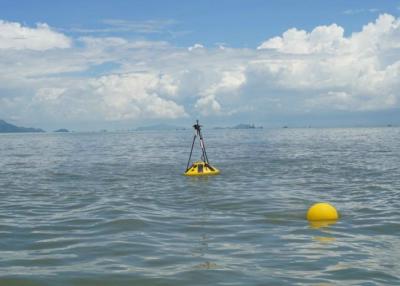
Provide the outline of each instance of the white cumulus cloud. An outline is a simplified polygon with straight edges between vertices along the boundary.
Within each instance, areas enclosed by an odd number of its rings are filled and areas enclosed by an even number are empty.
[[[204,46],[201,44],[198,43],[194,44],[195,45],[189,47],[188,50],[191,51],[195,50],[204,49]]]
[[[176,118],[186,116],[184,108],[173,101],[164,97],[175,93],[175,88],[169,80],[151,73],[140,73],[138,74],[127,74],[106,76],[93,80],[91,85],[94,89],[94,93],[99,96],[99,105],[107,120],[116,120],[133,119],[142,117],[155,118]]]
[[[0,20],[0,49],[9,49],[22,50],[26,49],[40,51],[56,48],[70,48],[72,42],[70,38],[61,33],[59,33],[50,28],[47,24],[40,23],[34,28],[23,26],[19,23]]]
[[[290,89],[301,92],[308,90],[310,97],[303,100],[304,108],[309,108],[308,104],[312,103],[311,107],[316,109],[320,106],[336,109],[353,111],[362,110],[376,110],[396,107],[399,102],[399,81],[394,79],[400,76],[398,67],[400,62],[400,54],[398,49],[400,45],[400,21],[391,15],[381,14],[377,20],[364,26],[361,31],[352,33],[349,37],[345,37],[343,28],[334,24],[327,26],[319,26],[308,32],[294,28],[287,31],[281,36],[270,39],[262,43],[258,48],[260,52],[272,50],[278,53],[275,60],[254,61],[253,68],[264,74],[265,78],[272,78],[272,84],[278,86],[281,90]]]
[[[336,24],[333,24],[329,26],[318,26],[309,33],[303,30],[298,30],[295,28],[290,29],[283,34],[282,37],[275,37],[262,43],[257,49],[274,49],[283,53],[304,54],[308,54],[321,52],[330,53],[338,51],[342,48],[346,41],[343,37],[344,29]]]
[[[36,92],[35,99],[36,99],[40,101],[53,101],[59,99],[59,98],[66,90],[66,88],[41,88]]]
[[[206,116],[212,114],[218,114],[221,110],[221,106],[219,102],[214,98],[216,97],[212,95],[208,95],[197,100],[195,107],[201,114]]]

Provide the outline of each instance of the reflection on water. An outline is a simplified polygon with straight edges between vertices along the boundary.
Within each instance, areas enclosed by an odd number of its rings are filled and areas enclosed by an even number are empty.
[[[208,197],[208,191],[203,191],[198,193],[197,199],[199,204],[198,211],[197,215],[198,220],[191,226],[197,228],[196,234],[198,233],[197,245],[193,249],[192,254],[196,259],[196,260],[200,259],[206,262],[204,262],[194,265],[193,269],[202,269],[206,270],[211,269],[216,269],[218,264],[209,261],[213,253],[209,253],[209,241],[212,240],[208,231],[207,232],[207,227],[209,223],[210,217],[210,213],[209,209],[207,205]],[[209,178],[207,177],[196,177],[197,181],[207,182]]]
[[[309,221],[309,223],[310,227],[315,229],[326,228],[337,223],[337,220],[323,220],[319,221]]]
[[[209,261],[207,261],[205,262],[195,266],[196,269],[206,269],[204,270],[216,269],[218,268],[217,264],[214,263]]]
[[[337,222],[337,220],[327,220],[325,221],[309,221],[309,224],[310,228],[314,229],[318,229],[320,231],[321,235],[315,236],[312,238],[316,241],[320,243],[332,243],[336,241],[336,237],[335,239],[334,234],[329,229],[329,227],[335,225]]]
[[[333,237],[329,237],[315,236],[314,239],[319,242],[324,243],[331,243],[336,241],[337,240]]]

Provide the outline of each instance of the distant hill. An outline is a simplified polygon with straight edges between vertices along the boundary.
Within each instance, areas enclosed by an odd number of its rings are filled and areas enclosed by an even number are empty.
[[[44,130],[36,128],[29,128],[16,126],[7,122],[3,120],[0,120],[0,133],[11,133],[30,132],[45,132]]]
[[[134,130],[139,131],[158,131],[167,130],[171,131],[172,130],[184,130],[187,128],[176,126],[164,124],[156,124],[158,125],[153,125],[149,126],[139,127]]]
[[[264,127],[260,126],[256,126],[253,124],[238,124],[238,125],[231,127],[216,127],[213,129],[261,129]]]
[[[58,129],[53,132],[57,132],[60,133],[64,133],[71,132],[67,129],[61,128],[63,129]]]
[[[239,124],[235,126],[234,125],[233,129],[257,129],[262,128],[262,126],[258,127],[257,127],[253,124]]]

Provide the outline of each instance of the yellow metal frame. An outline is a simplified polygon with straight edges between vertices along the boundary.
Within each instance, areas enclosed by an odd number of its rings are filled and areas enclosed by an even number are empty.
[[[190,168],[184,173],[184,175],[189,176],[202,176],[213,175],[217,175],[221,172],[218,169],[208,164],[203,161],[196,161],[198,162],[194,162]]]

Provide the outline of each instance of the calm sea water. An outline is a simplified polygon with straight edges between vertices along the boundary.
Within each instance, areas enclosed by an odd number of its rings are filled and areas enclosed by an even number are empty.
[[[210,161],[222,171],[221,175],[207,178],[191,178],[183,176],[193,135],[192,131],[156,132],[42,134],[0,134],[0,285],[278,285],[400,285],[400,128],[350,128],[344,129],[211,130],[204,130]],[[312,228],[304,218],[310,204],[326,200],[336,206],[342,217],[337,223],[323,228]]]

